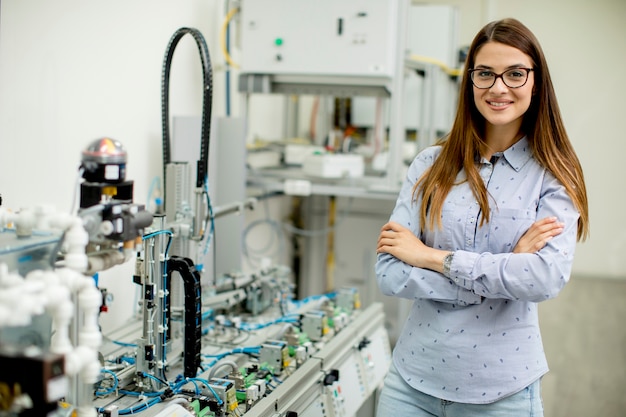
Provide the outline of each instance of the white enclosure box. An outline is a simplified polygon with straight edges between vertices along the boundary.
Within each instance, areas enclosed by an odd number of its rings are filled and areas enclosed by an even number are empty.
[[[308,156],[303,160],[303,172],[308,175],[313,177],[328,178],[358,178],[364,176],[364,160],[361,155],[353,154],[317,154]]]
[[[285,164],[290,165],[302,165],[306,157],[317,154],[324,153],[325,151],[324,147],[320,146],[313,145],[293,144],[287,144],[285,147],[284,156],[284,160]]]
[[[243,0],[241,8],[241,45],[244,52],[241,62],[241,72],[253,74],[277,74],[373,77],[392,78],[395,74],[398,2],[394,0]]]
[[[451,68],[457,68],[459,64],[458,23],[458,10],[455,6],[443,5],[416,4],[411,6],[408,19],[407,58],[420,58],[439,62]],[[457,87],[455,82],[443,71],[433,66],[429,85],[424,85],[424,78],[413,71],[408,71],[404,83],[404,100],[403,111],[405,128],[416,129],[427,126],[436,130],[447,131],[451,126],[456,108]],[[363,127],[372,127],[376,119],[376,106],[374,97],[354,97],[352,104],[353,124]]]

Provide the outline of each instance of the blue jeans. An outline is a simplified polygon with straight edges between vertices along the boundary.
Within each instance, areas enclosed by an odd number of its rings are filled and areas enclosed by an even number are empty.
[[[517,393],[490,404],[474,404],[458,403],[441,399],[427,395],[409,386],[399,374],[392,363],[389,373],[385,379],[383,388],[379,398],[377,409],[377,417],[397,417],[401,416],[422,417],[543,417],[543,409],[540,391],[540,380],[538,380],[521,391]]]

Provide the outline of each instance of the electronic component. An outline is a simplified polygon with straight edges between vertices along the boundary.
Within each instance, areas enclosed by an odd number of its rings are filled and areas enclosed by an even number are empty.
[[[340,288],[336,293],[335,300],[336,306],[347,311],[348,313],[352,313],[352,311],[361,307],[360,297],[357,289],[353,288]]]
[[[37,417],[46,416],[57,408],[57,402],[69,393],[69,381],[64,372],[64,357],[61,355],[49,353],[34,349],[35,352],[29,354],[32,348],[24,352],[10,352],[4,351],[0,352],[0,415],[10,411],[24,417]]]
[[[289,355],[287,345],[287,343],[283,341],[269,341],[261,345],[261,349],[259,357],[259,362],[262,364],[266,364],[269,371],[276,374],[280,374],[285,367],[289,366]]]
[[[213,378],[209,381],[209,385],[214,392],[222,403],[222,408],[225,413],[231,413],[238,407],[238,403],[236,395],[235,384],[231,381],[227,379]]]
[[[321,311],[310,311],[301,316],[301,323],[302,331],[313,341],[319,341],[329,332],[328,321],[327,317],[325,313]]]
[[[77,214],[83,219],[83,225],[89,236],[88,252],[90,256],[88,272],[92,274],[122,263],[129,259],[140,243],[144,228],[150,226],[153,220],[152,213],[146,211],[143,205],[133,204],[133,181],[126,180],[126,170],[127,154],[121,142],[104,136],[91,142],[82,153],[81,167],[83,180],[80,189],[80,209]],[[126,253],[120,252],[121,247]]]
[[[82,153],[82,165],[85,182],[81,184],[81,197],[80,208],[86,208],[99,204],[104,199],[115,199],[128,202],[132,200],[133,190],[133,182],[125,179],[126,172],[127,152],[119,141],[104,136],[92,142]]]

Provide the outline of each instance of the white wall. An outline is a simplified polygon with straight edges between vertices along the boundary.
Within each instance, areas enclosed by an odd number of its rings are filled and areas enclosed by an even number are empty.
[[[198,28],[207,39],[211,54],[221,58],[215,46],[221,17],[216,2],[189,0],[183,2],[163,0],[134,1],[24,0],[6,0],[1,3],[0,29],[0,190],[8,207],[30,206],[48,201],[62,209],[69,208],[82,150],[94,139],[107,135],[122,142],[129,153],[127,179],[135,180],[135,200],[145,201],[150,180],[161,173],[161,112],[160,85],[163,58],[169,39],[178,28],[185,26]],[[170,109],[172,115],[200,114],[201,109],[201,64],[192,36],[185,36],[177,47],[172,66]],[[220,74],[215,74],[215,108],[223,113],[223,84]]]
[[[64,0],[3,0],[0,12],[0,190],[6,207],[16,209],[44,203],[53,205],[61,210],[70,210],[82,151],[91,141],[103,136],[109,136],[122,142],[128,151],[127,179],[134,180],[134,200],[138,203],[146,203],[150,181],[162,173],[161,76],[163,59],[169,40],[176,30],[184,26],[198,28],[206,38],[212,58],[221,63],[223,59],[216,46],[222,18],[222,2],[193,0],[120,0],[98,1]],[[202,112],[202,71],[196,44],[188,34],[180,42],[174,55],[170,85],[170,115],[196,115]],[[100,273],[100,285],[112,291],[115,298],[108,313],[101,317],[102,328],[116,327],[136,307],[136,285],[132,283],[133,261]],[[224,75],[214,68],[214,114],[224,114]]]
[[[620,222],[626,202],[624,181],[626,177],[621,162],[626,152],[626,135],[622,126],[624,107],[621,102],[626,93],[626,88],[620,68],[626,67],[626,24],[626,2],[622,0],[554,0],[550,1],[530,0],[520,2],[504,0],[434,0],[429,3],[457,5],[460,9],[461,43],[469,44],[475,34],[487,21],[505,17],[515,17],[525,23],[535,34],[541,43],[547,58],[559,102],[569,135],[580,159],[585,175],[590,206],[591,238],[578,246],[573,272],[582,275],[626,278],[626,226]]]

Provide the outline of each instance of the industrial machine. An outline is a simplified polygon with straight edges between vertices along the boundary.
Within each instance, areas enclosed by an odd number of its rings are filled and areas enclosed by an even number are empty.
[[[104,295],[92,275],[129,259],[129,254],[141,249],[143,230],[152,223],[152,214],[132,202],[132,182],[125,179],[126,152],[121,143],[110,138],[100,138],[91,143],[83,152],[80,174],[82,178],[79,209],[74,213],[65,213],[43,206],[14,211],[0,206],[0,416],[57,416],[60,401],[71,403],[74,411],[82,416],[96,415],[93,405],[93,384],[97,383],[101,366],[97,355],[102,339],[98,321]]]
[[[167,226],[166,215],[153,215],[132,202],[132,183],[124,178],[125,151],[119,142],[107,137],[93,142],[83,153],[80,207],[76,214],[60,213],[48,207],[18,210],[0,209],[0,391],[0,416],[112,416],[138,414],[149,416],[218,416],[335,415],[353,415],[380,385],[391,357],[380,304],[363,310],[358,291],[347,288],[297,301],[289,268],[268,264],[251,274],[227,274],[205,289],[201,287],[201,274],[190,259],[170,252],[181,227]],[[105,297],[92,274],[124,261],[127,250],[136,250],[136,272],[133,279],[141,289],[141,313],[103,339],[97,320]],[[176,310],[171,283],[180,275],[184,290],[183,311]]]
[[[67,214],[45,206],[15,210],[0,206],[0,417],[104,416],[137,415],[166,417],[311,416],[353,416],[372,399],[389,366],[391,353],[380,304],[362,307],[358,290],[347,287],[300,299],[295,298],[295,286],[290,268],[265,262],[252,272],[231,272],[211,276],[203,266],[216,219],[255,206],[252,198],[213,208],[207,187],[212,83],[209,52],[199,30],[181,27],[172,37],[165,53],[163,81],[163,192],[152,212],[133,202],[133,181],[126,179],[127,154],[121,142],[107,137],[96,139],[84,149],[79,170],[80,186],[79,207]],[[194,36],[202,60],[204,92],[200,158],[195,166],[170,158],[168,94],[169,69],[177,42],[185,35]],[[127,262],[135,262],[135,273],[128,277],[138,288],[138,312],[110,333],[103,335],[97,318],[107,306],[107,289],[99,288],[98,273]]]
[[[109,336],[114,338],[101,349],[104,361],[100,382],[97,386],[95,403],[100,414],[106,416],[137,414],[152,416],[276,416],[323,415],[354,416],[378,388],[389,366],[391,354],[380,304],[364,309],[360,308],[358,293],[349,288],[299,301],[291,298],[288,272],[283,268],[271,267],[254,275],[231,277],[223,282],[217,292],[205,296],[197,328],[201,337],[189,337],[187,327],[183,338],[174,336],[161,346],[146,343],[145,328],[138,322],[130,324]],[[167,356],[159,360],[154,348],[164,350]],[[189,347],[190,340],[201,345],[198,351]]]

